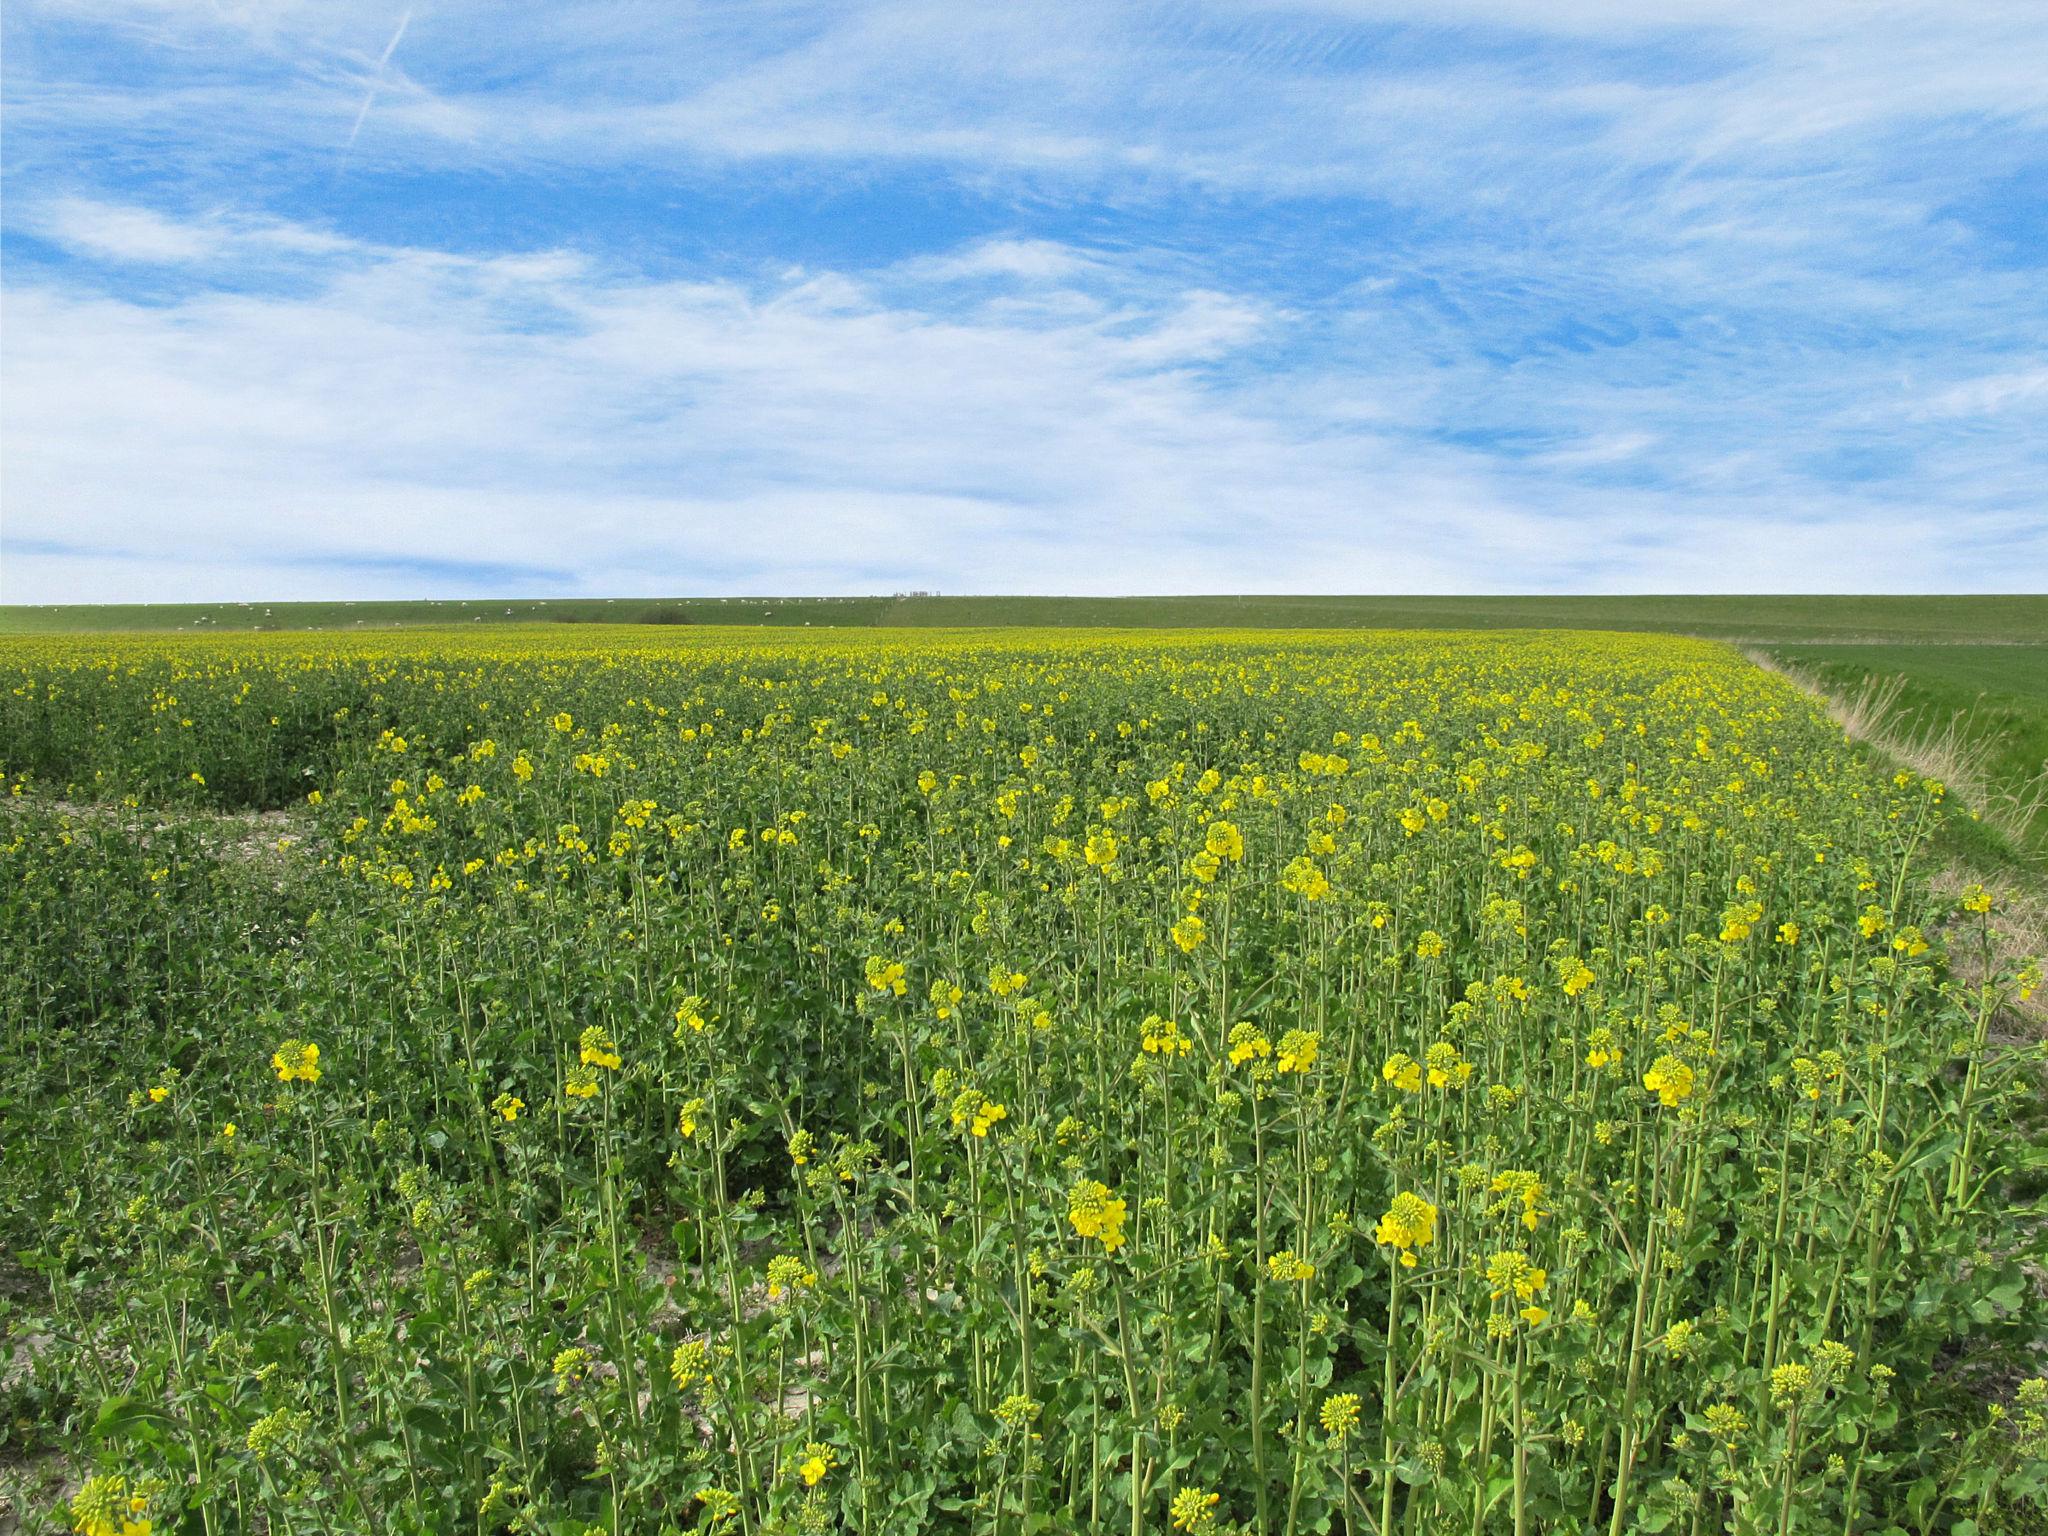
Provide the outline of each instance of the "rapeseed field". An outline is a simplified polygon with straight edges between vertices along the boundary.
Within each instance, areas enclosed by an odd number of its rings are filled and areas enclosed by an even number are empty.
[[[2048,1483],[2038,1051],[1998,1026],[2039,973],[2004,957],[1992,895],[1931,896],[1925,850],[1946,812],[1942,784],[1873,768],[1793,686],[1704,641],[1600,634],[498,632],[32,639],[0,657],[0,873],[6,1460],[34,1519],[83,1532],[1093,1532],[1957,1532],[2030,1530]]]

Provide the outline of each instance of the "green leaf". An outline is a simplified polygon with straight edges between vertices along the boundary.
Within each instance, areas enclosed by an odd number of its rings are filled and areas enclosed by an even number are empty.
[[[176,1426],[177,1420],[157,1404],[124,1396],[104,1400],[96,1416],[92,1432],[96,1438],[115,1439],[137,1432],[147,1426]]]

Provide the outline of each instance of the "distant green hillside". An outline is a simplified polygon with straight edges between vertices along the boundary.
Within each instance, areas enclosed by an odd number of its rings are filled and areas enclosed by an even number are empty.
[[[1666,596],[1532,597],[1214,596],[1098,598],[1043,597],[687,598],[0,607],[0,633],[360,628],[459,623],[648,623],[801,626],[1404,628],[1546,627],[1676,632],[1756,643],[1847,642],[2048,642],[2048,596]]]

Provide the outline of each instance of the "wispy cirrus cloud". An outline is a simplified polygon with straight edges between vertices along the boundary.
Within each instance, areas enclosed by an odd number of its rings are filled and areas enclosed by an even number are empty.
[[[2010,410],[2030,408],[2038,412],[2048,411],[2048,366],[1967,379],[1940,390],[1928,402],[1927,410],[1938,416],[1990,416]]]
[[[72,196],[56,199],[45,211],[41,228],[58,246],[87,257],[130,263],[180,263],[200,261],[219,249],[216,232],[203,226],[168,218],[152,210]]]
[[[1522,3],[942,7],[713,4],[678,13],[622,3],[522,12],[364,3],[219,6],[31,0],[7,13],[4,581],[9,600],[127,594],[159,572],[214,595],[457,590],[485,543],[500,585],[526,591],[1407,589],[2036,587],[2048,572],[2048,451],[2038,430],[2048,313],[2034,186],[2048,160],[2048,46],[2030,6]]]

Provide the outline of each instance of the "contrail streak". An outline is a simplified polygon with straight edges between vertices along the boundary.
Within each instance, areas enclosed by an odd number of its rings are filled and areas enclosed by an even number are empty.
[[[344,148],[344,154],[354,145],[381,86],[385,70],[394,54],[410,22],[412,10],[408,9],[402,15],[390,40],[378,61],[368,90],[356,116]]]

